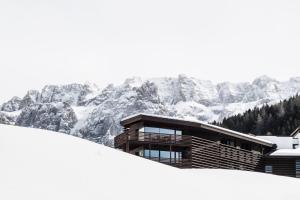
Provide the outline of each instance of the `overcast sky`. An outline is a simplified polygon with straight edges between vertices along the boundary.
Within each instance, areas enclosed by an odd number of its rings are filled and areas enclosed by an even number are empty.
[[[286,80],[293,76],[300,76],[300,1],[254,0],[248,1],[202,0],[146,0],[51,0],[47,1],[39,0],[32,1],[28,0],[2,0],[0,4],[0,103],[14,95],[23,95],[26,90],[34,88],[38,89],[47,84],[60,84],[74,82],[97,82],[101,87],[109,83],[119,83],[128,77],[137,76],[146,77],[187,75],[216,82],[229,81],[251,81],[256,77],[264,74],[280,80]]]

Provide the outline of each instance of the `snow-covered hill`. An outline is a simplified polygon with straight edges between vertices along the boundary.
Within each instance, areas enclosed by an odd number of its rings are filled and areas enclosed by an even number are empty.
[[[300,185],[300,180],[291,178],[252,172],[247,172],[231,170],[216,170],[204,169],[182,170],[138,157],[98,144],[64,134],[44,130],[4,125],[0,125],[0,156],[1,160],[0,171],[0,199],[11,200],[29,199],[34,200],[63,200],[70,199],[74,200],[125,199],[140,199],[147,200],[160,199],[221,200],[251,200],[255,199],[292,200],[300,199],[299,189]]]
[[[75,135],[99,143],[103,143],[107,145],[112,145],[112,138],[122,130],[118,122],[124,117],[141,112],[146,113],[163,115],[188,119],[194,119],[204,121],[220,120],[231,115],[240,113],[250,108],[263,105],[265,103],[274,103],[287,98],[300,92],[300,78],[292,78],[288,81],[284,82],[280,82],[265,76],[260,77],[256,79],[251,83],[223,83],[215,84],[210,81],[205,81],[181,75],[176,78],[156,78],[145,80],[138,78],[127,79],[123,84],[115,86],[109,85],[101,91],[91,84],[72,84],[60,86],[48,85],[41,91],[30,90],[24,98],[14,97],[9,101],[0,106],[0,123],[11,124],[15,124],[20,126],[40,128]]]

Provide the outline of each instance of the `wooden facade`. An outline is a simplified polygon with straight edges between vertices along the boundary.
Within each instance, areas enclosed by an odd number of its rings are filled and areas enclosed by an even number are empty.
[[[169,165],[181,168],[211,168],[234,169],[254,171],[264,171],[264,154],[271,152],[274,148],[273,143],[266,141],[244,134],[202,123],[150,115],[140,114],[121,121],[125,132],[115,137],[115,148],[119,148],[126,152],[140,156]]]
[[[294,156],[268,156],[266,157],[265,158],[265,164],[264,162],[265,167],[270,166],[271,168],[271,172],[268,172],[277,175],[285,176],[294,177],[300,178],[300,171],[297,172],[296,167],[296,163],[298,159],[300,165],[300,159]]]

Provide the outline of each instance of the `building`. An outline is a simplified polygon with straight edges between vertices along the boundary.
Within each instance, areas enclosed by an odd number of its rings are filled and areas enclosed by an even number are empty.
[[[143,114],[137,114],[121,120],[121,124],[124,128],[123,133],[115,137],[115,147],[129,153],[162,163],[181,168],[210,168],[233,169],[263,172],[294,177],[300,177],[300,149],[297,148],[299,143],[300,127],[289,137],[264,136],[258,137],[249,134],[245,134],[198,121],[192,121],[155,115]]]
[[[264,169],[263,155],[272,152],[275,147],[274,143],[257,137],[237,132],[211,125],[196,121],[190,121],[167,117],[143,114],[137,114],[121,121],[121,124],[124,128],[124,132],[115,138],[115,147],[127,152],[156,161],[160,162],[181,168],[218,168],[263,171]]]
[[[299,127],[289,136],[291,137],[277,137],[271,136],[259,137],[276,143],[277,147],[276,151],[270,153],[266,155],[265,156],[265,172],[280,175],[300,178],[300,150],[299,146],[300,132],[300,127]]]

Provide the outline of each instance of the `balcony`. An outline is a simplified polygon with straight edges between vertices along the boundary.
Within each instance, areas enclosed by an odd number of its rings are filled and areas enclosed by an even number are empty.
[[[125,132],[115,137],[115,147],[118,148],[126,144],[126,142],[146,143],[159,144],[173,145],[184,146],[188,146],[191,144],[192,138],[191,136],[183,135],[173,135],[157,133],[136,132]]]

